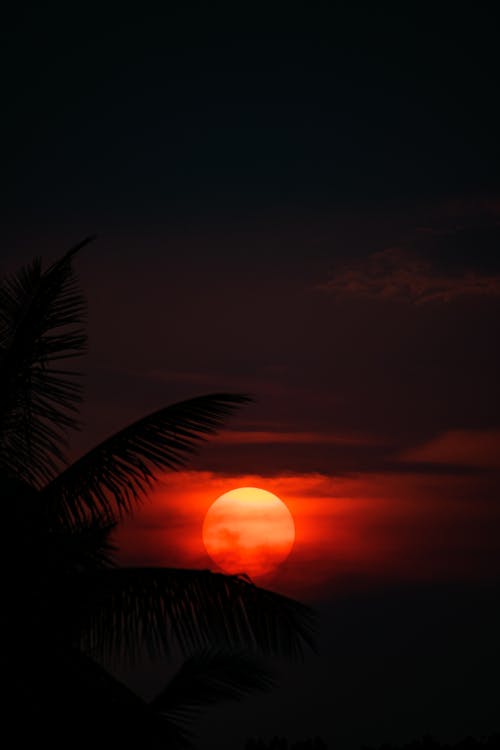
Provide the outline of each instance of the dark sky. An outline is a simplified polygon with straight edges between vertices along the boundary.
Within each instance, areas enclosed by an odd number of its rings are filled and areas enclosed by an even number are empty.
[[[88,234],[98,234],[76,262],[90,305],[84,430],[73,442],[73,456],[129,421],[170,401],[209,391],[250,391],[256,399],[170,489],[185,537],[167,535],[170,558],[143,537],[152,520],[144,517],[123,535],[125,560],[170,563],[208,565],[194,541],[201,520],[182,503],[186,497],[203,513],[216,489],[249,476],[281,493],[296,517],[297,550],[272,585],[315,602],[324,614],[323,661],[288,680],[286,692],[246,708],[227,731],[227,748],[253,733],[320,734],[349,746],[407,740],[427,732],[445,736],[494,732],[491,665],[498,665],[496,587],[500,570],[500,421],[498,336],[500,316],[500,107],[498,103],[498,28],[491,4],[329,3],[257,7],[183,3],[154,10],[145,5],[93,12],[86,4],[14,9],[2,19],[0,50],[2,77],[0,271],[12,271],[39,253],[49,262]],[[290,705],[303,708],[287,732]],[[172,521],[163,506],[153,525]],[[487,633],[479,651],[475,640],[482,630]],[[371,664],[371,682],[365,682],[365,663]],[[360,617],[370,633],[355,630]]]

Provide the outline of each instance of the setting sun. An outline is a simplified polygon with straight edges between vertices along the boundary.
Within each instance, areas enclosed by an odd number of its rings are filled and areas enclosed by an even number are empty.
[[[287,558],[293,546],[295,538],[295,528],[293,518],[287,506],[274,494],[262,489],[251,487],[242,487],[224,493],[213,503],[206,514],[203,526],[203,541],[210,557],[225,573],[245,573],[252,577],[257,577],[272,571]]]

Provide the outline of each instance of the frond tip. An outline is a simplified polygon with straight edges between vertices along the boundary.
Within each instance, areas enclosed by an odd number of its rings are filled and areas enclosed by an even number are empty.
[[[238,407],[251,401],[248,396],[228,393],[205,395],[171,405],[155,412],[132,424],[101,443],[63,472],[42,491],[42,498],[59,517],[71,523],[76,519],[105,515],[113,518],[125,511],[129,511],[134,503],[150,488],[158,472],[167,469],[177,469],[183,466],[202,441],[217,431]]]
[[[174,747],[194,747],[192,725],[203,709],[221,701],[238,700],[257,692],[266,692],[272,689],[276,684],[268,669],[264,667],[254,655],[244,651],[236,651],[208,648],[187,659],[170,680],[166,687],[148,704],[159,719],[158,725]]]

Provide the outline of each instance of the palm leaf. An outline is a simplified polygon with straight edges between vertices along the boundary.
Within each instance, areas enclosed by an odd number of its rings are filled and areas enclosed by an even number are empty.
[[[87,594],[82,593],[82,608],[90,612],[83,645],[99,658],[107,657],[136,659],[145,647],[153,657],[178,651],[190,655],[207,647],[219,646],[236,650],[245,649],[293,658],[301,657],[305,648],[314,648],[316,622],[312,609],[289,598],[258,587],[245,577],[224,575],[205,570],[142,567],[105,570],[87,579]]]
[[[60,367],[59,361],[82,355],[86,346],[86,336],[83,327],[86,305],[72,268],[72,259],[79,249],[92,240],[88,237],[43,272],[40,259],[36,259],[17,273],[5,278],[0,288],[0,469],[38,486],[52,478],[64,460],[68,429],[78,427],[77,412],[82,390],[76,373]]]
[[[64,571],[66,576],[70,573],[77,574],[114,566],[113,556],[117,549],[109,537],[117,525],[106,518],[93,517],[86,522],[69,528],[65,527],[60,528],[56,527],[49,528],[46,535],[41,540],[45,547],[45,558],[48,564],[52,566],[54,570],[59,569]]]
[[[170,680],[166,687],[149,704],[153,711],[160,714],[163,724],[167,724],[169,740],[179,746],[189,747],[194,739],[190,727],[203,709],[220,701],[229,700],[239,700],[255,692],[270,690],[276,684],[269,672],[256,659],[254,654],[209,648],[188,658]]]
[[[201,441],[216,432],[222,425],[226,417],[234,412],[237,407],[250,401],[246,396],[234,394],[210,394],[177,403],[161,409],[130,425],[97,446],[65,470],[42,491],[42,500],[48,504],[55,515],[70,524],[81,518],[106,515],[114,519],[120,514],[131,509],[133,503],[142,497],[150,488],[158,471],[166,469],[177,469],[184,465]]]
[[[28,722],[28,738],[35,742],[41,738],[50,739],[50,746],[58,748],[69,747],[85,748],[94,745],[99,747],[126,746],[152,747],[152,739],[155,728],[155,717],[147,702],[98,664],[77,650],[63,647],[46,652],[42,649],[27,655],[22,652],[15,662],[17,669],[8,675],[9,689],[5,696],[3,707],[6,719],[13,715],[22,724]]]

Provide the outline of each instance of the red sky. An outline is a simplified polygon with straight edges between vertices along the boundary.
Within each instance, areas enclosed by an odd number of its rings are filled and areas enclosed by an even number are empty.
[[[498,575],[500,418],[498,345],[500,313],[500,279],[489,250],[498,235],[498,204],[492,200],[467,198],[408,204],[404,209],[384,205],[379,212],[303,215],[302,219],[258,216],[250,227],[201,223],[197,230],[169,230],[141,240],[142,255],[134,253],[134,238],[99,239],[76,261],[89,299],[89,353],[85,363],[87,396],[82,409],[86,427],[71,443],[74,457],[129,421],[170,402],[207,392],[228,390],[249,393],[256,399],[229,421],[225,430],[205,444],[184,473],[163,477],[167,489],[158,488],[133,521],[119,533],[123,558],[141,564],[210,565],[200,540],[205,510],[221,492],[249,483],[277,493],[288,505],[296,520],[297,540],[292,556],[268,584],[299,595],[325,597],[338,586],[357,586],[363,582],[479,579]],[[259,249],[245,266],[242,254],[232,259],[231,248],[260,248],[276,247],[273,257]],[[213,258],[201,252],[208,247],[218,249]],[[349,251],[335,256],[339,245]]]
[[[500,278],[488,254],[498,226],[497,202],[468,198],[380,211],[303,217],[303,224],[258,218],[251,229],[205,225],[206,235],[192,230],[141,240],[148,264],[130,250],[122,253],[119,239],[96,241],[77,261],[89,299],[89,353],[85,363],[87,395],[82,412],[87,426],[71,445],[75,456],[129,421],[170,402],[206,392],[229,390],[251,394],[256,400],[228,422],[227,428],[204,445],[185,473],[164,477],[167,489],[157,489],[133,522],[119,533],[124,558],[140,564],[210,565],[201,543],[201,526],[206,509],[221,492],[250,483],[277,493],[286,502],[296,519],[297,543],[289,560],[268,584],[294,594],[323,597],[339,586],[358,586],[361,582],[481,579],[499,574],[498,511],[500,436],[499,365]],[[291,248],[286,263],[258,252],[247,267],[230,256],[230,247],[255,247],[260,243]],[[332,261],[338,243],[345,243],[353,255]],[[218,260],[209,261],[199,249],[208,246],[218,248]],[[311,240],[316,252],[302,254]]]
[[[249,483],[275,492],[286,502],[296,519],[297,542],[292,555],[269,585],[303,596],[325,596],[337,587],[356,586],[369,582],[487,579],[499,573],[497,498],[499,489],[500,407],[498,396],[499,275],[486,262],[488,244],[498,225],[497,204],[466,199],[409,207],[406,213],[340,215],[307,222],[295,235],[285,234],[293,252],[285,265],[258,254],[243,273],[240,259],[214,268],[194,251],[192,234],[180,241],[183,253],[158,255],[148,268],[125,256],[115,277],[109,259],[102,258],[102,276],[96,279],[90,257],[81,261],[90,292],[91,338],[90,398],[85,416],[93,429],[81,438],[81,446],[167,401],[224,389],[252,394],[256,401],[235,416],[220,435],[206,443],[185,474],[164,477],[168,489],[158,489],[135,520],[119,537],[127,560],[209,566],[201,541],[201,526],[205,511],[220,493]],[[197,241],[217,245],[224,254],[231,244],[251,246],[260,233],[210,227],[211,234]],[[355,259],[331,262],[327,251],[337,236],[358,248]],[[268,244],[284,240],[276,225],[263,224],[260,231]],[[302,257],[298,251],[308,234],[318,237],[315,255]],[[479,248],[474,261],[460,259],[457,247]],[[131,305],[137,284],[148,291],[137,306]],[[104,316],[112,299],[113,315]]]
[[[310,601],[327,597],[336,591],[383,584],[427,582],[452,583],[495,579],[500,569],[498,538],[500,514],[494,495],[499,476],[498,449],[486,466],[487,454],[480,449],[486,440],[497,449],[500,445],[500,434],[480,434],[449,440],[445,437],[421,449],[426,461],[441,464],[444,446],[447,467],[453,450],[464,471],[423,472],[413,471],[377,473],[336,477],[318,473],[269,475],[216,474],[206,471],[185,471],[164,477],[159,487],[130,521],[123,524],[116,539],[122,550],[121,559],[129,563],[218,569],[204,550],[201,531],[206,512],[217,497],[228,490],[244,486],[260,487],[276,494],[286,503],[295,520],[296,540],[290,558],[273,574],[257,582]],[[469,445],[479,451],[468,464],[462,458]],[[468,473],[477,462],[484,474]]]

